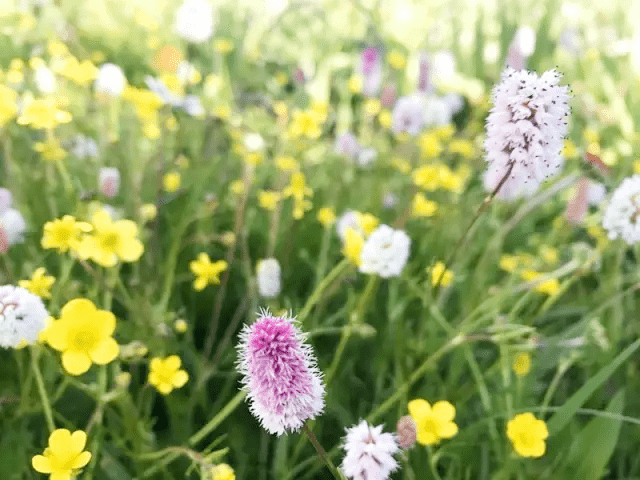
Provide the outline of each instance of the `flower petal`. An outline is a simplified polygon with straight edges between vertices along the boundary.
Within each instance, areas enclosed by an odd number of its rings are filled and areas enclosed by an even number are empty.
[[[70,374],[76,376],[87,372],[91,366],[92,362],[88,355],[84,352],[69,350],[65,350],[62,355],[62,364],[65,370]]]
[[[95,347],[89,352],[89,356],[93,362],[99,365],[104,365],[109,363],[117,357],[119,353],[119,347],[116,341],[112,337],[108,337],[103,340]]]
[[[426,416],[431,414],[431,406],[426,400],[422,399],[416,399],[409,402],[408,406],[408,410],[411,417],[418,423],[420,419]]]
[[[74,469],[78,469],[83,467],[87,465],[91,459],[92,455],[90,452],[86,451],[81,453],[80,453],[72,465]]]
[[[433,405],[432,409],[433,413],[440,421],[447,422],[452,421],[455,417],[456,410],[454,406],[450,403],[446,401],[438,401]]]
[[[37,455],[32,458],[32,467],[38,472],[47,474],[52,472],[52,467],[50,459],[41,455]]]
[[[73,432],[70,437],[71,441],[70,447],[72,451],[76,453],[76,454],[80,454],[83,450],[86,444],[87,436],[85,432],[81,430],[76,430],[78,431]]]
[[[448,422],[441,425],[438,433],[439,437],[447,439],[454,436],[458,433],[458,429],[457,425],[453,422]]]
[[[189,377],[187,372],[183,370],[179,370],[173,375],[172,380],[173,386],[176,388],[180,388],[186,384],[188,380]]]

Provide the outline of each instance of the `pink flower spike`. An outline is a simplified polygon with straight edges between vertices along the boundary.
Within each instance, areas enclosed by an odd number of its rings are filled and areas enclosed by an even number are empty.
[[[240,336],[238,369],[243,376],[243,389],[246,391],[251,413],[260,420],[262,426],[269,432],[279,436],[290,431],[298,431],[306,420],[314,418],[323,411],[325,391],[315,357],[310,346],[304,344],[305,336],[298,328],[293,318],[272,316],[268,310],[262,310],[257,321],[251,325],[246,325]]]

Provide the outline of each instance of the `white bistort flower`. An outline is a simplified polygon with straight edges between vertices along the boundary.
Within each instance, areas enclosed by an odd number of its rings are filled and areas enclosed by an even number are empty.
[[[122,70],[119,66],[112,63],[105,63],[100,68],[95,83],[95,89],[97,93],[113,97],[117,97],[121,95],[127,83],[127,80]]]
[[[12,195],[10,191],[8,189],[4,188],[0,188],[0,216],[7,210],[9,209],[12,203]]]
[[[77,135],[73,142],[72,153],[77,157],[81,159],[94,158],[98,157],[98,147],[96,142],[92,138],[81,135]]]
[[[425,105],[423,97],[417,93],[412,95],[399,98],[394,107],[392,114],[392,130],[396,133],[405,132],[413,136],[417,135],[421,131],[425,124]]]
[[[640,175],[634,175],[623,180],[619,187],[615,190],[604,212],[602,225],[608,232],[609,239],[614,239],[621,237],[627,244],[632,245],[640,242]]]
[[[210,39],[213,34],[214,24],[212,5],[205,0],[185,0],[176,12],[175,27],[176,33],[188,42],[197,43],[202,43]]]
[[[558,85],[561,75],[554,70],[545,71],[539,78],[536,73],[527,71],[516,71],[508,67],[503,73],[501,82],[495,86],[492,93],[494,105],[487,119],[485,147],[488,169],[483,177],[486,191],[494,191],[506,177],[496,195],[501,198],[510,199],[533,195],[544,180],[558,173],[563,165],[563,158],[560,152],[563,146],[563,139],[567,131],[566,118],[569,114],[567,86]]]
[[[27,344],[32,344],[36,342],[40,333],[45,328],[45,319],[49,316],[41,299],[24,288],[11,285],[0,286],[0,346],[7,348],[15,348]]]
[[[0,216],[0,252],[8,250],[8,247],[17,243],[22,243],[26,226],[25,219],[19,211],[12,208],[7,208]]]
[[[102,167],[99,172],[99,187],[101,191],[105,197],[110,198],[117,196],[119,191],[120,183],[120,174],[118,169],[114,167]]]
[[[408,259],[410,250],[411,240],[403,230],[395,230],[389,226],[384,224],[379,226],[366,240],[362,249],[360,271],[369,274],[377,274],[383,278],[387,278],[400,275]]]
[[[257,280],[259,293],[262,297],[269,298],[275,297],[280,293],[281,287],[281,268],[278,262],[275,258],[268,258],[258,262],[257,267]]]
[[[346,454],[341,465],[341,469],[348,478],[355,480],[387,480],[392,472],[398,469],[398,463],[393,457],[399,450],[396,438],[392,433],[382,433],[383,425],[371,426],[363,419],[359,424],[346,430],[347,434],[345,439],[344,448]]]

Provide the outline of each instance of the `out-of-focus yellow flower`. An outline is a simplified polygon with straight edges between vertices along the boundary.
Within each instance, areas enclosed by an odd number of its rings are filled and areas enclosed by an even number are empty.
[[[74,56],[67,56],[62,63],[54,65],[54,72],[64,77],[80,86],[85,87],[89,86],[97,77],[99,70],[90,60],[85,60],[81,62]]]
[[[189,377],[186,371],[181,369],[181,359],[176,354],[165,358],[156,357],[151,359],[148,380],[149,384],[153,386],[163,395],[168,395],[173,389],[180,388],[186,384]]]
[[[16,116],[17,112],[17,93],[12,89],[4,85],[0,84],[0,127],[2,127]]]
[[[566,139],[563,147],[562,154],[565,158],[569,159],[573,159],[578,157],[578,151],[576,146],[570,139]]]
[[[217,97],[224,83],[222,77],[216,74],[209,74],[205,79],[203,86],[204,93],[206,97],[212,98]]]
[[[145,137],[151,140],[156,140],[160,138],[161,134],[161,130],[156,120],[151,121],[147,121],[143,124],[142,128],[142,132]]]
[[[258,195],[258,201],[260,206],[265,209],[270,211],[274,211],[278,203],[282,198],[282,194],[277,191],[260,191]]]
[[[439,174],[440,184],[441,188],[454,193],[462,193],[465,183],[465,179],[466,175],[465,172],[453,172],[445,165],[439,165],[440,170]]]
[[[306,137],[310,139],[315,139],[319,138],[322,132],[317,116],[311,112],[299,110],[294,110],[291,122],[288,129],[288,134],[293,138]]]
[[[183,154],[181,154],[176,158],[175,163],[179,168],[186,169],[188,168],[190,164],[189,159]]]
[[[163,184],[165,191],[169,192],[173,192],[177,191],[180,187],[181,183],[181,176],[179,172],[173,171],[164,175],[163,180]]]
[[[361,254],[364,243],[364,238],[362,235],[352,228],[347,228],[345,234],[342,252],[347,259],[357,266],[361,265]]]
[[[305,211],[310,209],[312,206],[311,202],[306,199],[307,196],[311,196],[313,194],[313,190],[306,183],[306,178],[302,172],[295,172],[291,175],[290,184],[284,189],[283,193],[285,197],[293,197],[294,201],[294,205],[293,216],[295,219],[299,219],[303,217]]]
[[[399,157],[394,157],[391,162],[393,167],[397,169],[400,172],[404,174],[408,174],[411,170],[411,163],[406,159]]]
[[[363,81],[361,77],[357,75],[353,75],[348,81],[348,87],[349,89],[352,94],[358,94],[362,92],[363,85]]]
[[[586,128],[583,132],[583,136],[586,142],[589,143],[599,143],[600,141],[600,136],[598,132],[594,129],[592,128]]]
[[[436,214],[439,205],[435,202],[427,199],[425,195],[419,192],[414,197],[412,201],[412,215],[418,217],[430,217]]]
[[[100,51],[96,50],[92,52],[91,53],[91,61],[95,64],[99,64],[105,61],[105,54]]]
[[[50,162],[56,162],[62,160],[66,157],[67,153],[65,149],[61,146],[57,138],[51,136],[44,142],[36,142],[34,145],[34,149],[41,154],[43,159]]]
[[[316,100],[312,100],[309,108],[309,112],[316,117],[317,122],[320,124],[324,123],[328,117],[329,107],[328,103],[326,102]]]
[[[417,442],[423,445],[438,445],[442,439],[450,439],[458,433],[458,428],[454,421],[456,411],[454,406],[450,403],[446,401],[438,401],[432,407],[425,399],[417,399],[409,402],[408,407],[409,414],[414,421],[416,425]]]
[[[320,223],[325,227],[330,227],[335,223],[336,217],[335,211],[329,207],[322,207],[318,212],[317,218]]]
[[[155,120],[158,110],[163,104],[162,99],[155,93],[148,90],[136,88],[128,85],[123,92],[123,98],[128,101],[134,104],[137,117],[143,121]]]
[[[510,440],[517,454],[523,457],[540,457],[545,454],[546,446],[545,441],[549,434],[546,423],[542,420],[536,419],[532,413],[528,412],[516,415],[513,419],[508,421],[506,430],[507,436]]]
[[[392,124],[392,114],[390,110],[388,109],[382,109],[378,115],[378,120],[380,124],[383,128],[387,129],[391,128]]]
[[[379,219],[371,213],[361,213],[357,212],[359,226],[366,236],[370,235],[377,227],[379,224]]]
[[[549,279],[539,283],[534,287],[535,291],[553,296],[559,293],[560,289],[560,284],[558,280],[554,278]],[[530,282],[534,282],[535,281],[542,276],[542,274],[531,269],[527,269],[520,274],[523,279]]]
[[[396,49],[392,49],[387,56],[387,60],[392,68],[397,70],[401,70],[405,68],[406,64],[406,59],[400,50]]]
[[[433,133],[437,136],[437,138],[443,141],[447,141],[451,139],[455,132],[455,126],[449,123],[444,125],[439,126],[433,129]]]
[[[381,109],[381,105],[380,101],[376,98],[368,98],[364,103],[363,108],[367,116],[374,117],[379,113]]]
[[[547,263],[551,265],[557,264],[559,260],[559,253],[557,249],[553,247],[546,245],[541,245],[539,249],[539,253],[542,259]]]
[[[503,255],[499,261],[499,265],[501,269],[510,272],[514,272],[519,266],[518,257],[514,255]]]
[[[44,451],[42,455],[35,455],[32,459],[32,466],[37,472],[51,475],[49,480],[62,480],[69,479],[76,476],[82,468],[88,464],[92,456],[91,452],[87,451],[83,451],[86,445],[87,437],[86,432],[78,430],[72,433],[66,429],[56,429],[50,435],[48,441],[48,446]]]
[[[227,55],[233,50],[234,46],[233,42],[231,40],[223,38],[219,38],[214,41],[214,49],[222,55]]]
[[[63,218],[46,222],[43,228],[43,236],[41,240],[41,246],[45,249],[56,249],[61,253],[67,252],[70,249],[76,249],[80,241],[81,234],[91,231],[93,227],[89,223],[76,221],[75,217],[66,214]]]
[[[132,377],[130,373],[125,371],[126,372],[121,372],[115,376],[115,384],[122,388],[126,388],[130,385]]]
[[[443,147],[438,137],[435,133],[431,132],[425,132],[419,137],[418,141],[418,145],[420,149],[422,156],[427,159],[432,159],[437,157],[443,152]]]
[[[531,368],[531,355],[527,352],[522,352],[515,356],[513,361],[512,368],[514,372],[517,376],[522,377],[526,376],[529,372]]]
[[[442,287],[448,287],[452,282],[454,276],[453,272],[447,269],[442,261],[437,261],[431,268],[431,282],[434,287],[438,285],[438,280],[440,280],[439,283]]]
[[[159,27],[159,23],[151,16],[149,12],[140,9],[136,13],[134,18],[135,18],[136,23],[144,29],[148,31],[156,31]]]
[[[6,76],[6,81],[11,84],[16,85],[21,84],[24,80],[24,61],[19,58],[15,58],[11,60]]]
[[[56,39],[52,39],[54,40],[49,40],[47,47],[48,54],[54,57],[62,57],[68,55],[69,53],[68,47],[64,43]]]
[[[145,223],[154,220],[157,215],[157,208],[153,203],[148,203],[142,205],[139,210],[140,216]]]
[[[433,164],[429,164],[418,168],[412,174],[414,184],[428,191],[434,191],[438,189],[440,185],[440,170],[438,166]]]
[[[225,246],[230,246],[234,245],[236,241],[236,237],[235,233],[231,231],[226,231],[228,232],[225,232],[221,235],[220,240]]]
[[[448,151],[453,154],[457,154],[461,156],[467,160],[473,158],[474,152],[473,144],[470,140],[462,139],[452,139],[448,146]]]
[[[232,467],[227,464],[218,464],[212,468],[211,473],[212,480],[236,480],[235,472]]]
[[[22,113],[17,120],[18,124],[23,125],[28,125],[35,129],[52,129],[61,124],[71,122],[72,116],[69,112],[59,109],[55,100],[52,96],[40,99],[32,99],[27,101]]]
[[[633,163],[633,169],[634,173],[640,173],[640,160],[635,160]]]
[[[175,116],[171,115],[165,120],[165,126],[168,131],[175,132],[178,130],[178,122]]]
[[[275,79],[277,83],[281,86],[283,86],[287,84],[289,80],[289,76],[286,72],[280,71],[275,74]]]
[[[618,157],[615,151],[611,149],[605,149],[602,153],[602,161],[604,164],[608,166],[612,166],[616,165],[618,161]]]
[[[55,277],[46,274],[46,271],[44,267],[38,267],[33,273],[29,280],[19,280],[19,286],[28,290],[32,293],[46,299],[52,298],[51,297],[50,289],[55,282]]]
[[[294,158],[290,156],[278,156],[275,160],[276,167],[280,170],[285,172],[289,172],[293,171],[298,170],[299,166],[298,162]]]
[[[587,145],[587,152],[591,154],[596,156],[600,156],[602,151],[600,144],[596,142],[593,142]]]
[[[248,152],[243,155],[243,159],[247,164],[255,166],[260,164],[263,162],[264,158],[262,152]]]
[[[193,286],[194,290],[199,291],[204,290],[208,284],[220,284],[219,274],[227,269],[228,265],[225,260],[219,260],[213,263],[207,253],[200,253],[197,259],[190,262],[189,266],[191,271],[196,277]]]
[[[177,319],[174,323],[174,329],[179,333],[184,333],[188,330],[188,326],[187,322],[183,319]]]
[[[238,195],[242,195],[245,191],[245,182],[242,180],[235,180],[231,182],[230,186],[230,190],[233,194]]]
[[[112,312],[98,309],[90,300],[83,298],[77,298],[68,302],[61,310],[59,321],[55,319],[47,329],[46,339],[50,346],[56,350],[62,352],[62,365],[68,373],[75,376],[87,372],[93,363],[100,365],[106,365],[115,359],[119,352],[119,346],[112,336],[116,326],[116,318]]]

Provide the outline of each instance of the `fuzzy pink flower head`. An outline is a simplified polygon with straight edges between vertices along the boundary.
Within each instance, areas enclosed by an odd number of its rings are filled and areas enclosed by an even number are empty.
[[[279,436],[290,431],[298,431],[306,420],[314,418],[323,411],[325,391],[315,357],[310,346],[304,344],[305,336],[297,327],[293,318],[272,316],[268,310],[262,310],[256,323],[245,326],[241,334],[238,369],[243,376],[242,382],[245,390],[252,414],[257,417],[268,432]]]

